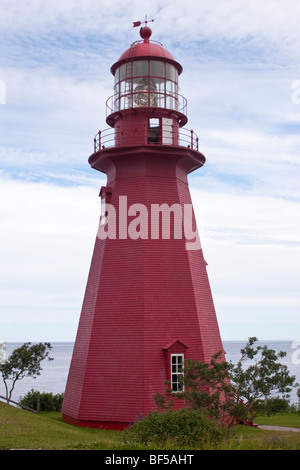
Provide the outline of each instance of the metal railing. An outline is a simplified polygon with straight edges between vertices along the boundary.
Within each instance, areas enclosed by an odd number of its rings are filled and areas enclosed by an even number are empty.
[[[126,135],[122,133],[117,134],[114,128],[109,128],[98,132],[94,139],[94,153],[110,148],[126,146],[147,145],[151,146],[164,145],[189,148],[198,151],[198,144],[199,140],[197,134],[192,130],[182,128],[169,132],[167,136],[157,134],[155,139],[152,138],[151,133],[151,129],[145,130],[144,135],[137,135],[134,133],[128,134],[127,132]]]
[[[156,92],[147,90],[142,92],[143,98],[143,102],[140,101],[141,92],[132,92],[115,94],[108,98],[106,102],[106,117],[121,110],[148,106],[153,107],[162,108],[178,112],[186,116],[187,116],[187,99],[178,93],[168,92]]]

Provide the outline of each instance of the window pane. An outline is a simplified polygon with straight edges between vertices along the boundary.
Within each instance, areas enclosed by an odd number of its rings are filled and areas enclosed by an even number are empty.
[[[177,378],[177,376],[172,376],[172,391],[176,392],[178,389]]]
[[[132,96],[131,94],[126,96],[125,97],[124,109],[127,109],[132,107]]]
[[[116,85],[119,81],[119,73],[120,69],[119,66],[116,70],[115,75],[114,82]]]
[[[182,354],[173,354],[175,355],[171,355],[171,388],[172,392],[176,392],[183,391],[184,387],[182,381],[184,373],[183,371],[184,369],[184,355]]]
[[[128,78],[132,77],[132,62],[128,62],[127,64],[126,62],[126,78]]]
[[[133,98],[134,102],[134,106],[148,106],[149,98],[149,89],[148,78],[142,78],[144,79],[138,78],[140,79],[133,79],[134,83],[134,88],[133,90],[134,94]]]
[[[157,107],[158,100],[157,98],[157,94],[155,93],[150,93],[149,100],[149,105],[152,107]]]
[[[157,106],[160,107],[164,108],[165,106],[165,96],[164,94],[161,94],[157,95]]]
[[[131,91],[131,81],[129,80],[124,81],[120,82],[120,94],[122,95],[126,93],[130,93]]]
[[[153,77],[151,76],[150,82],[154,85],[157,91],[164,91],[164,79],[162,78]]]
[[[149,121],[149,128],[155,128],[159,127],[159,118],[150,118]]]
[[[175,91],[175,86],[174,82],[170,81],[171,80],[166,80],[166,93],[174,93]]]
[[[160,77],[164,77],[164,62],[156,61],[150,61],[150,75],[153,76]]]
[[[148,61],[142,60],[140,61],[134,61],[133,64],[133,76],[148,76]]]
[[[169,109],[176,110],[176,99],[170,96],[167,96],[166,99],[166,108]]]
[[[114,111],[118,111],[120,110],[119,95],[116,95],[116,98],[114,102]]]
[[[115,85],[114,90],[114,94],[117,95],[118,95],[120,90],[120,86],[119,83]]]
[[[123,94],[124,94],[125,90],[125,81],[122,81],[120,84],[120,93]]]
[[[177,82],[177,70],[174,66],[170,64],[166,64],[166,78]]]
[[[124,65],[121,65],[119,69],[120,69],[120,80],[124,80],[126,77],[126,64],[122,64]]]
[[[131,91],[131,80],[126,80],[125,85],[125,89],[126,93],[132,92]]]

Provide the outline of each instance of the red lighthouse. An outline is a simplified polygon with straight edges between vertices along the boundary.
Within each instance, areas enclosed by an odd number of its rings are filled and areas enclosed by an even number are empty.
[[[205,164],[205,157],[198,150],[198,137],[185,127],[187,120],[187,102],[178,92],[178,78],[182,72],[182,67],[162,45],[149,39],[152,33],[147,25],[140,30],[141,40],[132,44],[111,68],[114,79],[114,94],[107,102],[107,122],[110,128],[98,133],[94,141],[94,152],[89,159],[90,166],[107,175],[107,182],[100,192],[102,210],[66,388],[62,410],[64,420],[75,425],[121,429],[155,408],[153,396],[159,392],[164,393],[166,380],[170,382],[173,393],[178,392],[185,359],[190,358],[207,362],[215,352],[223,349],[204,259],[195,223],[187,178],[188,174]]]

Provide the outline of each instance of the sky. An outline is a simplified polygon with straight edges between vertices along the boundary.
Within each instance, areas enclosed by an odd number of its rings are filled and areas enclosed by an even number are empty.
[[[188,101],[188,128],[194,130],[199,138],[199,150],[207,157],[205,166],[189,176],[189,184],[221,333],[223,340],[245,340],[252,335],[264,340],[300,340],[300,216],[300,158],[300,2],[296,0],[251,0],[184,0],[147,1],[126,0],[115,2],[104,0],[0,0],[0,222],[0,339],[7,342],[44,341],[75,341],[78,323],[100,215],[99,188],[107,182],[104,175],[90,168],[88,158],[93,151],[93,139],[98,130],[107,128],[105,102],[113,93],[113,79],[109,68],[133,42],[140,39],[134,21],[152,18],[152,38],[162,43],[183,66],[179,91]]]

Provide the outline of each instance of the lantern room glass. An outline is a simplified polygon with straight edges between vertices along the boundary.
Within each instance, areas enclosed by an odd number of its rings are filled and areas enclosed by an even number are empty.
[[[122,110],[137,107],[157,107],[170,109],[174,110],[178,110],[178,73],[176,67],[163,61],[153,60],[137,60],[125,63],[116,69],[115,75],[114,96],[114,111]]]

